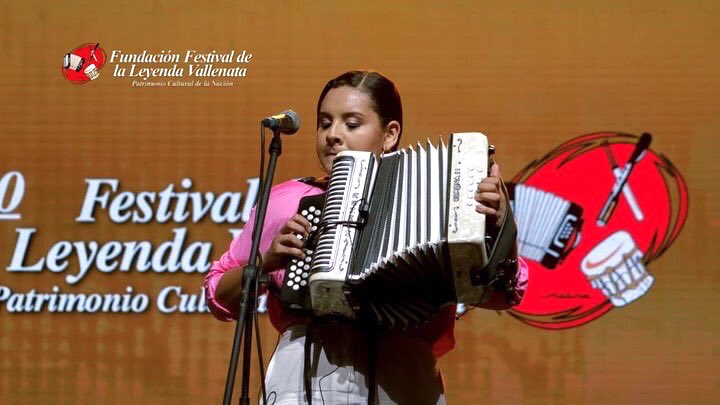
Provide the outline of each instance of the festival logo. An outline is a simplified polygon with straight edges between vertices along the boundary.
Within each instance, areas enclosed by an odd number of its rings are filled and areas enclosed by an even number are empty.
[[[570,140],[527,166],[509,184],[509,193],[517,224],[520,255],[528,262],[530,283],[522,303],[510,311],[513,316],[532,326],[549,329],[563,329],[582,325],[598,318],[612,309],[629,305],[650,291],[655,279],[648,266],[668,249],[681,230],[688,212],[688,193],[686,183],[678,171],[666,157],[650,150],[651,137],[648,133],[640,137],[618,133],[594,133]]]
[[[78,46],[63,57],[62,70],[63,76],[69,81],[74,84],[84,84],[99,77],[99,71],[105,64],[107,59],[105,52],[99,45],[99,43],[87,43]]]

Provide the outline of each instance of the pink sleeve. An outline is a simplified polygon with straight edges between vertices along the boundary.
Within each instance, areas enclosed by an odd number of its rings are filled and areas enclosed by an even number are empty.
[[[237,308],[228,308],[224,306],[217,300],[216,293],[217,286],[225,272],[245,266],[249,259],[252,241],[252,234],[255,222],[255,208],[253,208],[249,219],[242,231],[231,243],[229,248],[217,261],[213,262],[205,278],[204,284],[205,292],[209,308],[215,317],[221,320],[230,321],[238,318]],[[296,181],[289,181],[276,186],[271,189],[262,237],[259,249],[262,254],[268,250],[274,238],[297,210],[297,203],[302,195],[313,189],[320,190]],[[272,280],[279,286],[282,279],[282,272],[275,271],[270,274]]]
[[[239,268],[247,264],[251,242],[252,229],[254,225],[255,209],[253,208],[251,213],[251,217],[240,234],[232,241],[228,250],[221,256],[219,260],[213,262],[209,271],[205,278],[204,286],[209,308],[216,318],[225,321],[231,321],[238,318],[237,309],[229,309],[222,305],[216,298],[216,289],[224,273],[232,269]]]
[[[482,304],[478,305],[478,307],[494,310],[505,310],[520,304],[525,294],[527,287],[529,270],[525,261],[520,257],[518,257],[518,269],[516,279],[516,283],[514,291],[514,296],[512,302],[508,302],[505,291],[499,290],[492,290],[489,300]]]

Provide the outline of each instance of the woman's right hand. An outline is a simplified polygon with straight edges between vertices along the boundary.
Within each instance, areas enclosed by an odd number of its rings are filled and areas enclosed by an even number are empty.
[[[300,214],[295,214],[282,228],[279,235],[274,238],[269,249],[263,256],[263,272],[268,272],[282,268],[287,256],[296,257],[302,260],[305,256],[302,250],[302,246],[310,233],[311,225],[309,221]]]

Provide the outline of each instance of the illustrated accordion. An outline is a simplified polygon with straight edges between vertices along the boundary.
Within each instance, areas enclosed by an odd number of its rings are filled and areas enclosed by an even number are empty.
[[[511,205],[515,214],[518,225],[518,236],[519,254],[524,258],[539,262],[548,269],[553,269],[579,244],[583,219],[583,209],[578,205],[555,194],[524,184],[517,184],[509,183],[507,187]]]
[[[416,325],[430,318],[445,304],[457,302],[474,305],[482,303],[489,297],[489,284],[497,279],[498,268],[518,265],[515,261],[506,260],[515,244],[515,230],[510,211],[496,239],[486,234],[485,216],[476,212],[475,194],[478,182],[488,176],[490,156],[493,150],[482,133],[455,133],[450,136],[448,146],[441,141],[437,147],[428,142],[426,146],[411,147],[378,157],[369,152],[343,151],[335,158],[326,194],[301,199],[298,211],[311,222],[313,231],[305,243],[306,258],[289,260],[280,294],[281,303],[289,308],[311,311],[314,316],[339,316],[385,327]]]

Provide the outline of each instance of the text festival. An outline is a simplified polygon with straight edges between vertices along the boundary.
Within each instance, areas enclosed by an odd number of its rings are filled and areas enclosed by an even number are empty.
[[[17,227],[17,239],[7,271],[17,273],[37,273],[42,272],[65,273],[64,279],[70,286],[80,283],[93,268],[102,273],[124,272],[155,273],[204,273],[209,270],[213,243],[205,241],[186,242],[187,227],[175,227],[171,239],[157,244],[148,240],[110,241],[105,242],[60,240],[51,245],[44,255],[30,257],[28,252],[38,228]],[[101,209],[113,224],[133,223],[137,224],[198,222],[208,217],[213,223],[234,225],[248,220],[257,195],[259,184],[259,178],[247,179],[248,190],[244,200],[241,192],[225,192],[219,193],[192,191],[192,180],[184,177],[177,188],[172,183],[160,191],[122,191],[119,178],[91,178],[86,180],[86,191],[75,223],[94,223]],[[58,286],[52,286],[52,292],[39,293],[32,289],[25,293],[13,292],[10,287],[0,285],[0,305],[4,304],[8,312],[145,312],[150,301],[146,294],[136,294],[129,285],[125,293],[97,294],[77,294],[61,292]],[[159,292],[157,303],[160,312],[207,312],[202,293],[197,295],[183,294],[179,286],[167,286]],[[17,179],[10,203],[23,198],[24,180],[19,173],[13,172]],[[230,229],[233,238],[240,230]],[[69,263],[74,259],[78,263],[76,268]]]

